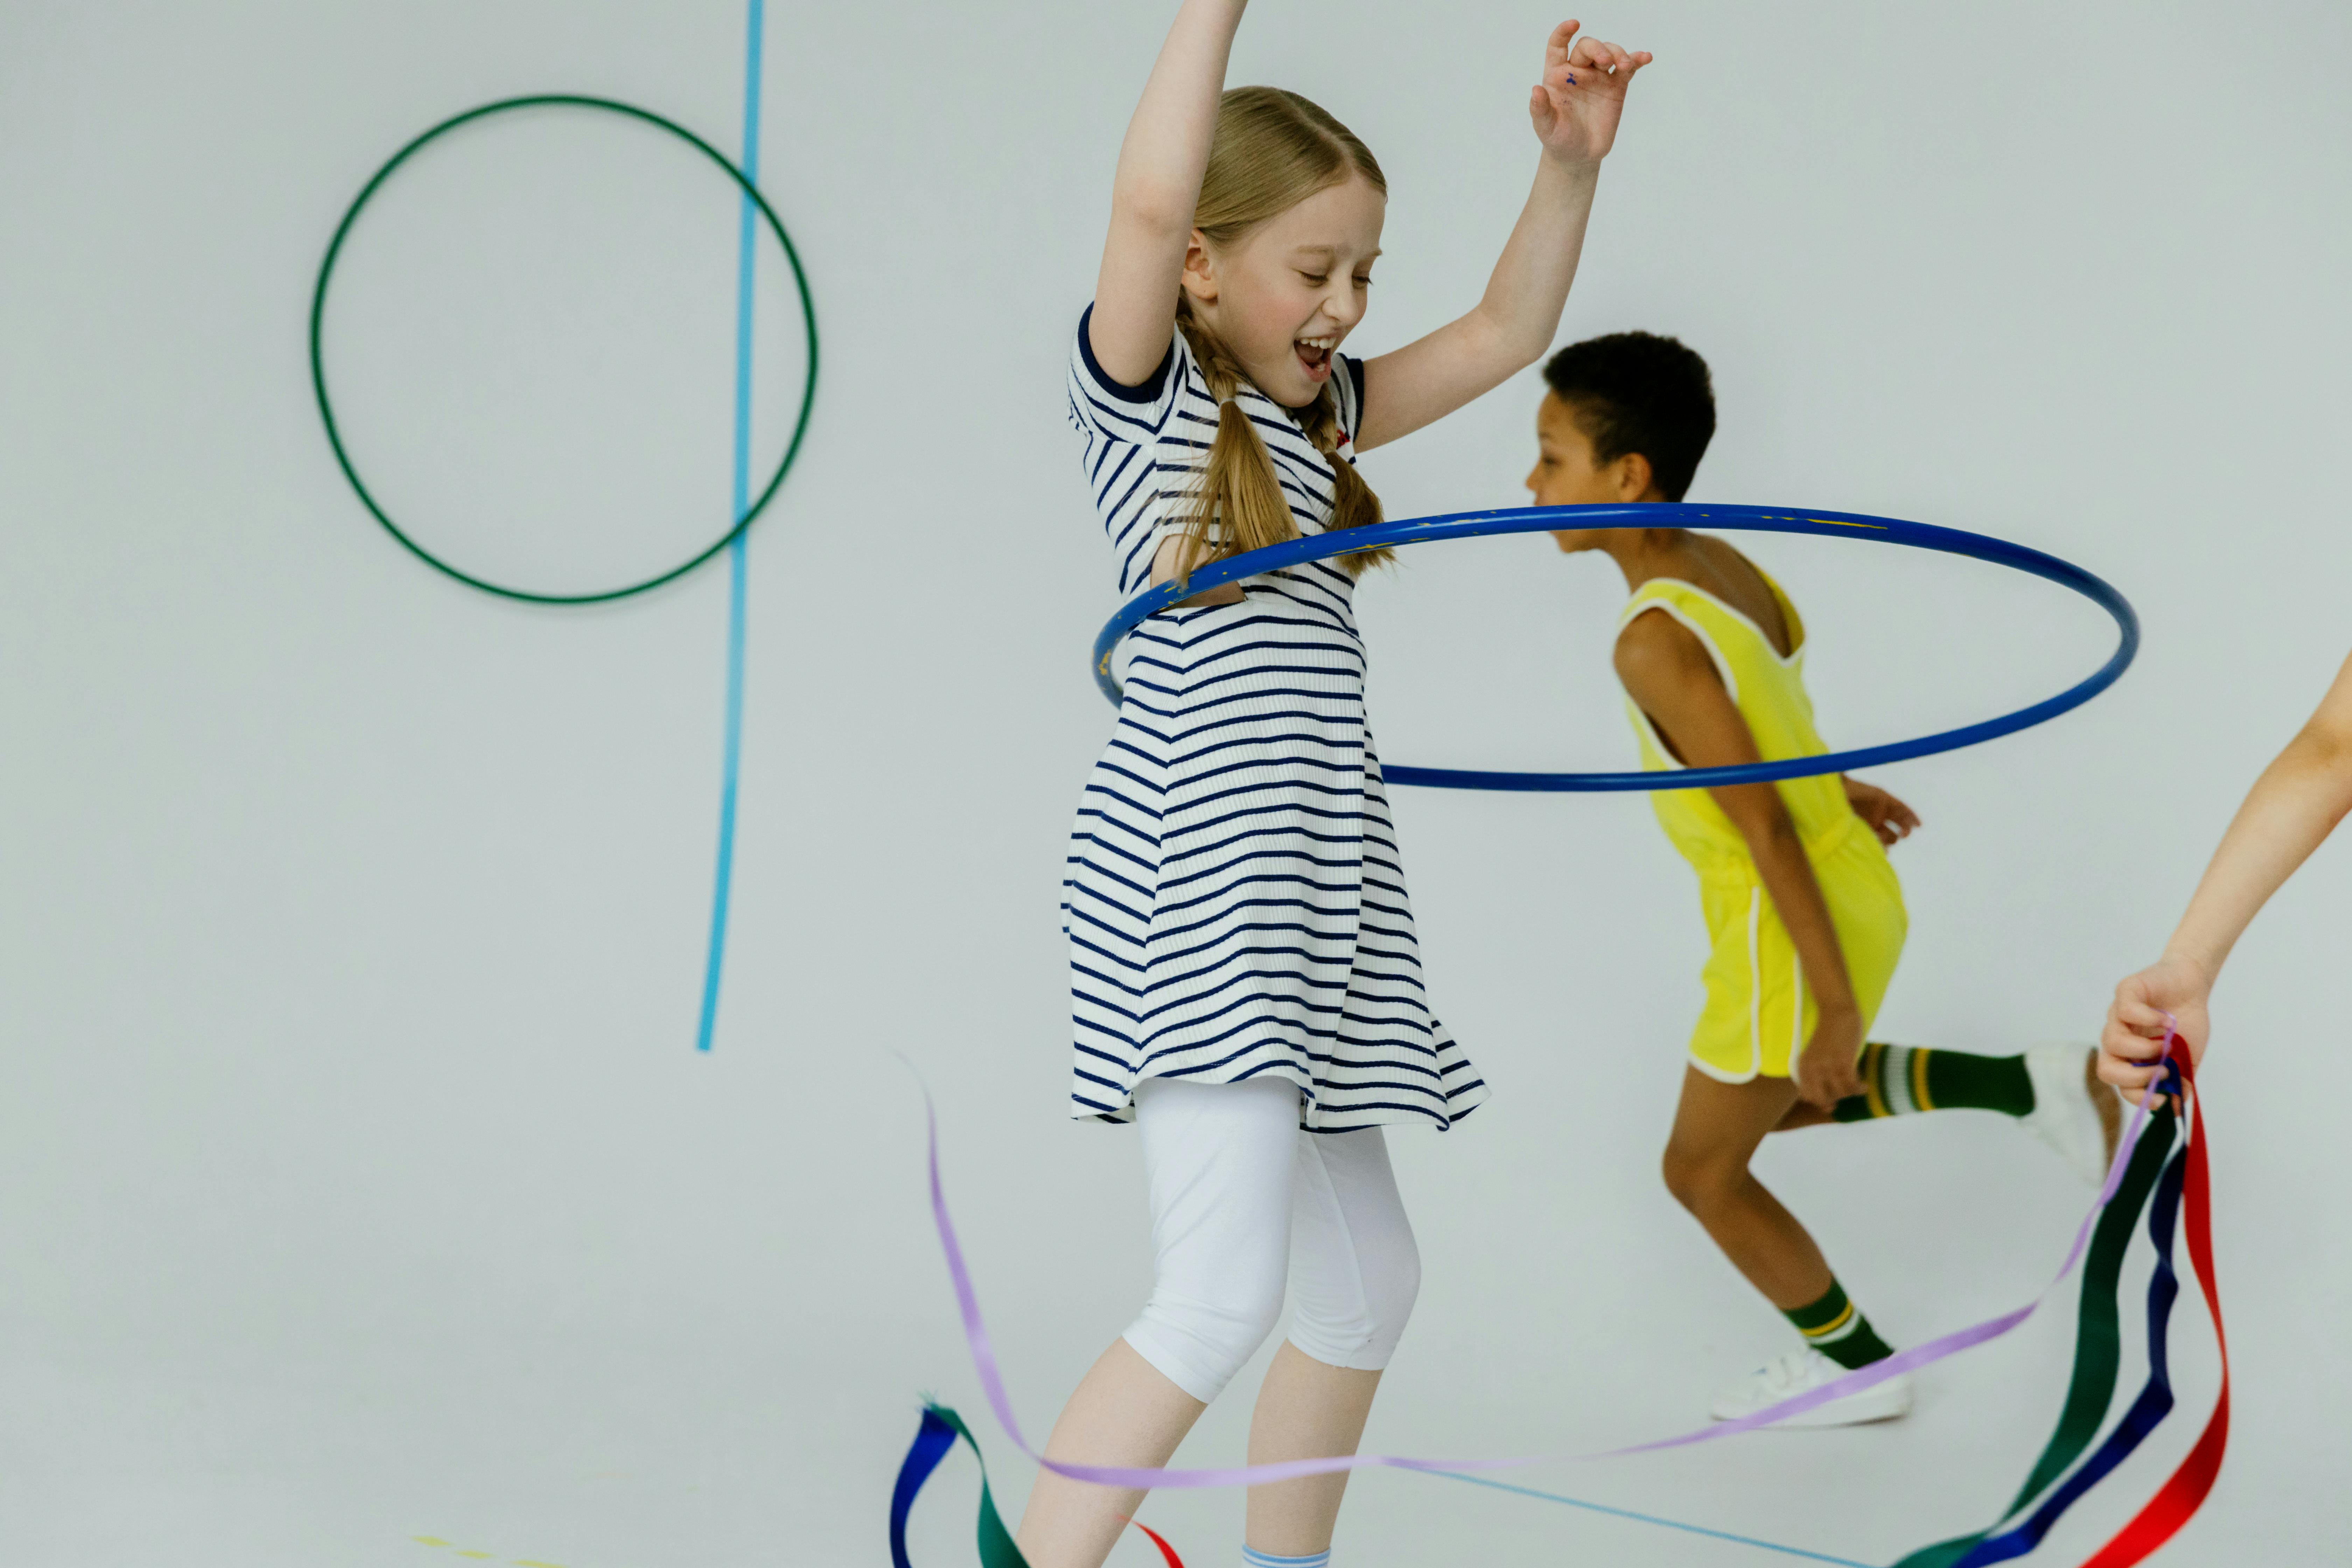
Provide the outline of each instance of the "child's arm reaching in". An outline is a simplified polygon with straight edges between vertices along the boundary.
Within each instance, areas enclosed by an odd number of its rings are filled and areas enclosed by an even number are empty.
[[[1355,444],[1360,452],[1402,437],[1473,401],[1541,357],[1554,338],[1578,264],[1601,160],[1612,148],[1628,83],[1654,58],[1577,35],[1580,24],[1571,19],[1555,29],[1548,42],[1543,80],[1529,92],[1529,113],[1543,150],[1533,190],[1480,300],[1467,314],[1408,345],[1365,363],[1364,416]]]
[[[2158,963],[2118,984],[2102,1036],[2098,1074],[2137,1100],[2151,1079],[2171,1013],[2194,1061],[2200,1063],[2209,1033],[2209,993],[2230,952],[2254,916],[2352,808],[2352,659],[2347,659],[2308,723],[2264,771],[2242,805]]]
[[[1774,907],[1790,934],[1818,1012],[1815,1029],[1791,1071],[1798,1091],[1807,1102],[1824,1110],[1863,1088],[1855,1065],[1863,1042],[1860,1013],[1836,933],[1811,866],[1776,786],[1769,783],[1717,788],[1708,792],[1744,837]],[[1752,734],[1699,639],[1663,612],[1639,614],[1626,626],[1616,645],[1615,667],[1622,685],[1685,764],[1692,767],[1735,765],[1761,760]]]

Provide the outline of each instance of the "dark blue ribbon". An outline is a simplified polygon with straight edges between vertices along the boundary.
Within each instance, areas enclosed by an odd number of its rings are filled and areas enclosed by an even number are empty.
[[[2186,1149],[2173,1156],[2161,1173],[2148,1210],[2148,1231],[2156,1250],[2156,1264],[2147,1294],[2149,1374],[2137,1396],[2101,1447],[2020,1525],[1979,1542],[1955,1568],[1971,1568],[2017,1558],[2035,1549],[2072,1504],[2112,1472],[2168,1415],[2176,1403],[2168,1376],[2168,1329],[2171,1311],[2179,1291],[2172,1258],[2186,1159]]]
[[[918,1494],[956,1441],[956,1431],[931,1407],[924,1408],[918,1432],[904,1459],[894,1488],[889,1514],[889,1539],[893,1568],[913,1568],[906,1547],[906,1526]]]
[[[969,1445],[981,1469],[982,1486],[975,1539],[981,1568],[1029,1568],[995,1506],[987,1477],[984,1458],[967,1425],[954,1410],[927,1400],[919,1430],[903,1463],[894,1489],[889,1524],[893,1568],[912,1568],[905,1545],[905,1526],[919,1492],[957,1439]]]

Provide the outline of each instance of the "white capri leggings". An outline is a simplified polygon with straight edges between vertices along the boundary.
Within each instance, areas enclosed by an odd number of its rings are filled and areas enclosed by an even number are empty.
[[[1155,1279],[1150,1300],[1123,1336],[1150,1363],[1197,1400],[1212,1402],[1272,1331],[1284,1307],[1286,1274],[1296,1282],[1290,1342],[1309,1357],[1338,1368],[1384,1370],[1410,1314],[1421,1279],[1418,1254],[1379,1128],[1333,1134],[1308,1133],[1297,1126],[1299,1090],[1286,1079],[1264,1079],[1229,1085],[1153,1079],[1139,1084],[1135,1096],[1153,1217]]]

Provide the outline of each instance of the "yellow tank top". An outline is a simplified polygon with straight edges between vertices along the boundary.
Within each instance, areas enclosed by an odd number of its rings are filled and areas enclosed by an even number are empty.
[[[1759,625],[1711,594],[1678,578],[1653,578],[1635,590],[1620,618],[1620,631],[1639,614],[1663,610],[1700,639],[1766,761],[1824,754],[1829,749],[1815,731],[1812,706],[1801,679],[1806,636],[1797,611],[1780,586],[1759,571],[1780,609],[1793,651],[1784,659]],[[1670,840],[1703,876],[1756,878],[1757,872],[1744,838],[1705,789],[1653,791],[1653,806]],[[1840,844],[1861,826],[1835,774],[1780,781],[1777,787],[1808,854],[1816,857]],[[1628,697],[1627,705],[1646,771],[1679,771],[1685,767],[1666,750],[1648,716]]]

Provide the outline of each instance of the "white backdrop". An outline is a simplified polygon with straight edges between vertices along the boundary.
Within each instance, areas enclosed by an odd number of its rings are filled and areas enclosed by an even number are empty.
[[[923,1390],[973,1416],[1015,1515],[1029,1473],[982,1414],[923,1210],[915,1062],[940,1098],[949,1181],[1022,1415],[1035,1436],[1146,1287],[1145,1226],[1132,1133],[1064,1121],[1067,1044],[1056,892],[1069,812],[1109,722],[1084,656],[1113,595],[1061,405],[1067,336],[1091,280],[1115,145],[1166,21],[1160,5],[772,7],[761,176],[808,260],[825,355],[807,452],[751,544],[749,706],[731,958],[714,1053],[694,1053],[718,798],[726,567],[620,605],[566,613],[493,601],[428,572],[367,519],[331,462],[309,392],[304,331],[313,271],[341,209],[392,149],[446,113],[533,89],[610,93],[738,147],[745,41],[740,4],[66,5],[0,10],[0,1560],[26,1566],[431,1564],[461,1551],[580,1568],[882,1562],[885,1501]],[[1628,4],[1591,26],[1655,53],[1608,171],[1563,340],[1635,325],[1681,334],[1714,363],[1724,426],[1693,496],[1892,512],[2019,538],[2109,575],[2147,618],[2139,666],[2091,708],[2020,738],[1883,772],[1928,824],[1899,854],[1916,931],[1879,1033],[1984,1050],[2093,1031],[2112,981],[2154,954],[2235,801],[2344,655],[2342,478],[2352,21],[2339,6]],[[1703,945],[1692,889],[1638,799],[1398,794],[1435,1000],[1496,1091],[1457,1133],[1393,1139],[1429,1279],[1367,1441],[1391,1452],[1527,1453],[1660,1435],[1786,1337],[1655,1180]],[[574,586],[692,549],[726,521],[737,203],[722,175],[647,130],[570,117],[482,129],[419,158],[356,231],[329,331],[357,454],[425,537],[486,569]],[[2233,963],[2210,1077],[2237,1416],[2220,1488],[2168,1562],[2312,1562],[2336,1546],[2351,1303],[2336,1106],[2352,860],[2336,845],[2278,900]],[[1394,193],[1373,310],[1353,347],[1376,353],[1465,308],[1515,216],[1534,158],[1522,110],[1550,9],[1264,3],[1233,74],[1305,90],[1367,138]],[[1877,1563],[1991,1516],[2047,1432],[2071,1344],[2065,1300],[2046,1321],[1930,1374],[1910,1421],[1528,1475],[1530,1484]],[[1382,751],[1391,761],[1617,767],[1632,754],[1602,661],[1617,583],[1521,538],[1423,551],[1363,591]],[[1958,1114],[1790,1139],[1763,1162],[1884,1330],[1910,1342],[2024,1300],[2054,1263],[2086,1194],[2014,1128]],[[2103,618],[2057,590],[1963,563],[1759,538],[1812,626],[1814,690],[1834,742],[1892,740],[2054,691],[2104,657]],[[1360,1479],[1338,1544],[1348,1563],[1764,1562],[1757,1550],[1417,1477]],[[1533,374],[1365,467],[1394,516],[1517,501],[1538,383]],[[2215,1381],[2200,1311],[2182,1307],[2181,1413],[2059,1532],[2049,1561],[2103,1538],[2185,1451]],[[794,407],[798,337],[771,248],[758,301],[757,446],[772,459]],[[1196,1493],[1148,1506],[1197,1564],[1232,1560],[1239,1500]],[[969,1563],[972,1471],[955,1460],[918,1518],[919,1563]],[[1249,1374],[1182,1458],[1238,1458]]]

